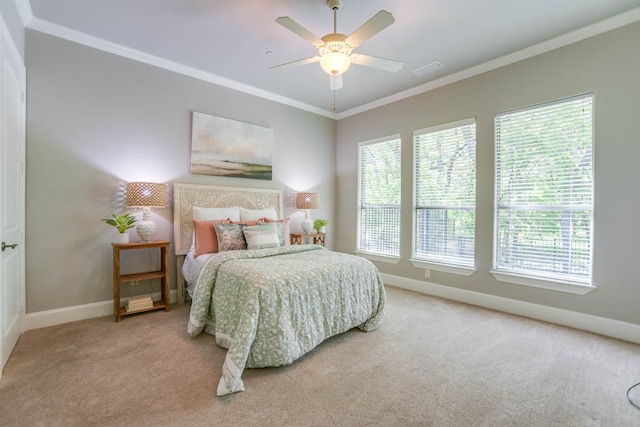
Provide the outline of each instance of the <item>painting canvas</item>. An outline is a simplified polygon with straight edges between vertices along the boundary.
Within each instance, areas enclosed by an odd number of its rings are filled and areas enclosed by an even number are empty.
[[[201,113],[193,112],[191,152],[191,173],[270,180],[272,179],[272,159],[273,129]]]

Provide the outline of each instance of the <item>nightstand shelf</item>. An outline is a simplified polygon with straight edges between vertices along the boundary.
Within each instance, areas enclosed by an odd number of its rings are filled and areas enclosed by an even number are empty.
[[[114,313],[115,321],[119,322],[123,316],[141,313],[154,310],[165,309],[165,311],[170,311],[169,274],[169,241],[153,241],[151,242],[137,242],[122,244],[113,243],[113,281],[114,303]],[[161,297],[160,301],[155,301],[152,307],[139,310],[127,311],[125,307],[120,307],[120,286],[124,283],[155,279],[160,279],[161,283]],[[160,248],[161,267],[159,271],[145,272],[124,275],[120,274],[120,263],[121,251],[139,249],[150,249],[154,248]]]
[[[153,304],[153,308],[149,308],[137,310],[127,311],[125,307],[120,307],[120,317],[124,316],[129,315],[141,313],[165,308],[166,309],[167,305],[162,301],[155,301]]]
[[[290,233],[290,241],[291,245],[298,244],[304,244],[304,239],[308,238],[313,239],[313,244],[317,244],[325,246],[326,233]]]
[[[122,275],[120,277],[120,283],[132,282],[136,281],[147,280],[162,278],[166,275],[163,271],[158,271],[156,272],[151,272],[141,273]]]

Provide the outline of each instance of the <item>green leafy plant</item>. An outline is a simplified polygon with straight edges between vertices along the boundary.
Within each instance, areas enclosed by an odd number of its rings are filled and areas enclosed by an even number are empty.
[[[328,224],[328,220],[319,218],[317,219],[315,219],[313,225],[314,229],[318,232],[320,231],[320,229]]]
[[[129,229],[133,228],[135,226],[136,218],[128,213],[121,215],[117,215],[113,214],[111,218],[102,219],[102,221],[108,224],[113,226],[117,229],[119,233],[125,233]]]

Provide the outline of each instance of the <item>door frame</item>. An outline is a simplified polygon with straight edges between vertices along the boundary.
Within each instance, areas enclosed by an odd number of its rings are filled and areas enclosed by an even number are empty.
[[[23,60],[10,34],[3,17],[0,14],[0,96],[4,98],[5,71],[7,62],[11,61],[17,75],[19,95],[18,106],[16,106],[18,133],[18,155],[19,159],[18,172],[18,197],[19,208],[18,212],[19,232],[18,246],[15,250],[18,257],[18,270],[17,274],[18,286],[17,329],[19,336],[25,331],[26,325],[25,317],[26,309],[25,296],[26,292],[25,243],[25,228],[26,218],[25,214],[26,182],[26,68]],[[4,342],[5,338],[3,304],[0,304],[0,381],[2,377],[2,373],[4,366]],[[1,98],[0,103],[0,128],[6,129],[5,122],[6,114],[4,110],[5,99]],[[0,263],[0,292],[5,293],[5,284],[1,281],[4,276],[3,263]],[[0,174],[0,190],[5,187]],[[4,237],[0,226],[0,241]],[[6,136],[0,133],[0,139]],[[5,197],[1,193],[0,197]]]

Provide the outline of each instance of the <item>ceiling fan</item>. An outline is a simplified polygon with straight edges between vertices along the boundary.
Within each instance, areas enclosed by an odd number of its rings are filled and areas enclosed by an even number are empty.
[[[396,21],[393,15],[385,10],[380,11],[348,36],[337,32],[337,12],[342,6],[342,0],[326,0],[327,4],[334,12],[334,32],[320,38],[287,16],[277,18],[276,22],[309,42],[318,48],[319,56],[314,56],[270,67],[269,69],[294,67],[311,63],[319,62],[323,70],[331,76],[330,83],[330,89],[335,90],[342,88],[342,74],[353,64],[366,66],[393,72],[399,71],[403,66],[402,62],[383,58],[360,54],[351,51]]]

